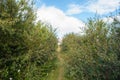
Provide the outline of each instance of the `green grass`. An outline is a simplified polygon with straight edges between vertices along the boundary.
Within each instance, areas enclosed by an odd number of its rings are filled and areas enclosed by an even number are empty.
[[[57,58],[56,65],[57,65],[56,69],[50,72],[45,80],[66,80],[68,79],[65,79],[64,74],[65,69],[64,71],[65,67],[65,63],[63,55],[65,54],[58,53],[57,56],[58,60]]]
[[[65,67],[66,55],[61,53],[61,50],[60,45],[57,50],[57,54],[55,55],[57,55],[57,59],[55,64],[57,65],[56,68],[49,73],[45,80],[68,80],[64,78],[66,77],[64,77]]]
[[[57,59],[56,64],[57,66],[55,70],[53,70],[50,72],[45,80],[57,80],[59,72],[59,67],[58,69],[59,65],[59,61]]]

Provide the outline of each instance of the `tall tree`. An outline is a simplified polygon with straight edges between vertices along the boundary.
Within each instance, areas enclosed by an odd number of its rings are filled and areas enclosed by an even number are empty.
[[[8,80],[10,78],[15,78],[13,79],[18,80],[18,75],[20,80],[21,79],[21,75],[20,77],[18,71],[23,69],[21,68],[25,68],[26,64],[24,67],[22,61],[22,56],[26,54],[28,51],[28,46],[26,42],[27,40],[26,34],[29,34],[30,30],[29,30],[34,24],[33,25],[34,20],[35,16],[34,18],[33,8],[28,4],[27,0],[0,0],[0,37],[1,35],[0,40],[0,79],[4,80]]]

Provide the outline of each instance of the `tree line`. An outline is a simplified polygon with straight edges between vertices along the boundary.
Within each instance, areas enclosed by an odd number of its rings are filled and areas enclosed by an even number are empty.
[[[41,22],[36,22],[36,16],[34,5],[34,1],[32,0],[0,0],[0,80],[45,80],[46,77],[52,70],[56,68],[56,63],[55,65],[56,57],[56,50],[58,41],[57,38],[55,31],[50,25],[45,24]],[[73,34],[75,33],[66,34],[63,38],[61,46],[62,54],[66,55],[66,60],[65,77],[69,80],[119,80],[120,76],[120,27],[120,23],[119,19],[115,18],[114,18],[112,23],[107,23],[98,18],[92,18],[94,19],[89,19],[85,27],[84,34]]]
[[[36,15],[34,7],[34,2],[29,0],[0,0],[0,80],[43,80],[48,73],[55,68],[55,61],[56,57],[55,56],[57,45],[57,38],[55,32],[55,31],[51,26],[40,22],[36,22]]]
[[[63,39],[63,43],[61,45],[62,49],[62,53],[66,54],[67,56],[67,61],[65,75],[68,79],[69,80],[119,80],[120,78],[120,22],[118,18],[116,17],[112,19],[115,20],[111,23],[104,22],[104,21],[96,17],[88,20],[87,24],[86,22],[86,27],[84,30],[84,35],[71,33],[66,35],[65,35]]]

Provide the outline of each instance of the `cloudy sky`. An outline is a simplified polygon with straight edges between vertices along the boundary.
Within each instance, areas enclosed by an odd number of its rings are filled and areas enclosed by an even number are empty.
[[[82,28],[84,27],[84,23],[86,22],[88,18],[92,17],[97,13],[99,15],[104,17],[109,15],[110,13],[115,14],[116,14],[116,9],[118,9],[120,4],[119,5],[120,0],[34,0],[36,1],[37,13],[37,19],[42,21],[43,22],[50,24],[54,27],[52,28],[57,28],[57,34],[59,38],[60,36],[60,38],[67,33],[72,32],[78,33],[82,32]]]

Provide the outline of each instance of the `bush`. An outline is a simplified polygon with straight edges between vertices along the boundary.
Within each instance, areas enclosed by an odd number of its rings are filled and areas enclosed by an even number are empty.
[[[70,34],[66,36],[65,37],[62,44],[67,46],[73,49],[74,50],[67,50],[67,49],[64,51],[65,48],[62,46],[64,49],[63,48],[63,52],[66,52],[67,52],[69,56],[70,54],[69,59],[71,59],[67,62],[66,73],[66,77],[70,80],[118,80],[120,75],[119,71],[120,69],[120,63],[118,59],[118,54],[117,56],[115,45],[119,44],[115,42],[112,37],[112,34],[109,33],[109,29],[107,25],[103,21],[98,19],[93,19],[95,20],[89,20],[87,25],[87,29],[85,30],[85,34],[82,36],[74,35],[74,38],[68,37],[68,36],[72,34]],[[74,40],[74,42],[70,42]],[[73,45],[75,46],[70,46]],[[67,41],[68,40],[70,41]]]
[[[57,44],[57,39],[54,31],[49,25],[45,25],[40,22],[39,22],[35,24],[35,15],[32,1],[28,2],[28,0],[0,0],[0,79],[3,80],[7,80],[11,79],[16,80],[43,80],[43,79],[51,70],[55,68],[55,55]]]

